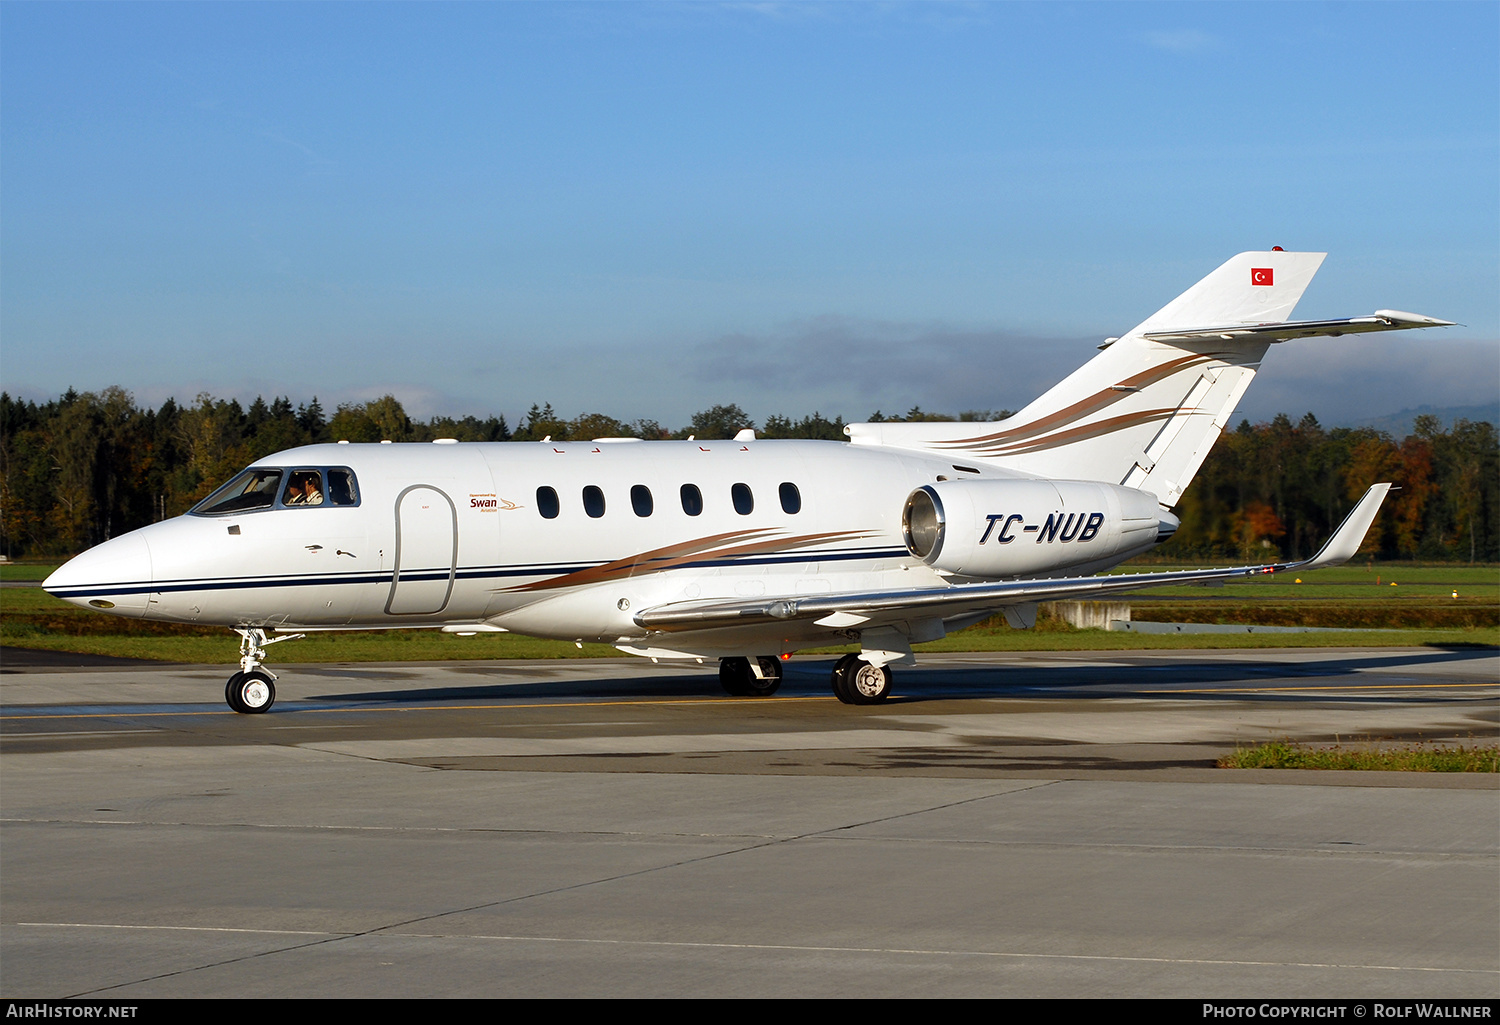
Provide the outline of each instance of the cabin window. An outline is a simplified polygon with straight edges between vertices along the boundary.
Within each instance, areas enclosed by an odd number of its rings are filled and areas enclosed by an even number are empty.
[[[328,499],[335,505],[350,506],[359,504],[359,496],[357,484],[354,475],[349,469],[328,469]]]
[[[700,490],[695,484],[683,484],[680,491],[682,506],[685,513],[690,516],[699,516],[703,510],[703,502]]]
[[[795,515],[800,511],[801,505],[800,492],[796,485],[790,482],[783,482],[779,487],[779,495],[782,508],[787,515]]]
[[[552,487],[542,486],[536,490],[536,503],[538,511],[543,518],[552,519],[559,515],[560,505],[557,493]]]
[[[605,500],[603,492],[599,487],[590,485],[585,487],[582,492],[583,503],[585,511],[589,517],[594,518],[603,517],[605,510]]]
[[[269,508],[273,506],[279,487],[283,471],[276,469],[247,469],[194,507],[190,512],[200,515],[213,515],[243,512]]]
[[[282,496],[282,504],[288,507],[319,506],[323,504],[325,499],[321,472],[307,469],[296,469],[289,474],[287,484]]]
[[[638,484],[631,487],[630,495],[633,509],[637,517],[648,517],[652,514],[654,506],[652,494],[647,486]]]
[[[733,505],[736,512],[741,515],[748,515],[753,511],[754,503],[752,492],[748,485],[743,483],[737,483],[732,486],[731,492]]]

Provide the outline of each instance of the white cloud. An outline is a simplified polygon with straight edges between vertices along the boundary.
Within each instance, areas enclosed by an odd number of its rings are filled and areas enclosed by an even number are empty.
[[[1154,30],[1141,33],[1140,37],[1146,44],[1155,48],[1181,54],[1199,53],[1216,48],[1219,44],[1218,38],[1209,33],[1195,29],[1179,29],[1177,30]]]

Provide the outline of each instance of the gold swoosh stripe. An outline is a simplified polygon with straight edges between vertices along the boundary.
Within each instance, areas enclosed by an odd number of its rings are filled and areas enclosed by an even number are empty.
[[[1101,390],[1064,408],[1026,425],[990,434],[933,443],[934,447],[939,446],[969,450],[981,445],[998,442],[1008,444],[1024,441],[1076,422],[1126,398],[1132,392],[1116,391],[1114,387]],[[1195,364],[1212,362],[1221,357],[1218,353],[1185,355],[1131,376],[1120,383],[1119,387],[1142,388],[1166,379]]]
[[[1169,419],[1179,411],[1175,408],[1145,411],[1141,413],[1113,417],[1061,431],[1047,437],[1008,445],[985,447],[975,446],[973,450],[988,456],[1016,455],[1046,450],[1108,434],[1121,429]]]
[[[503,589],[512,592],[530,591],[580,586],[630,576],[637,572],[655,572],[691,563],[708,554],[721,558],[778,551],[789,551],[833,540],[855,540],[878,536],[873,532],[847,531],[826,532],[787,538],[765,538],[766,534],[781,533],[777,528],[764,528],[755,530],[729,532],[633,555],[589,568],[531,583]]]
[[[670,564],[684,557],[696,555],[732,541],[742,541],[775,533],[774,528],[760,528],[753,530],[726,532],[639,553],[593,567],[545,580],[503,589],[507,591],[525,591],[594,582],[623,574],[628,575],[645,563]]]

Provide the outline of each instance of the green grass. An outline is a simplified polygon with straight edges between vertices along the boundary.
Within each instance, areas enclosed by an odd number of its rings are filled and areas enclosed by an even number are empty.
[[[186,663],[222,663],[234,660],[238,640],[228,629],[162,623],[106,616],[59,601],[37,588],[0,588],[0,642],[11,646]],[[1153,635],[1074,629],[1043,616],[1035,630],[1012,630],[997,617],[940,640],[915,646],[918,652],[983,651],[1209,649],[1252,648],[1500,645],[1500,628],[1392,630],[1366,633]],[[430,630],[319,632],[274,650],[277,661],[307,663],[379,661],[427,661],[599,657],[619,654],[612,646],[530,638],[513,634],[480,634],[467,638]],[[852,646],[818,650],[828,653],[855,650]]]
[[[236,658],[238,637],[226,628],[164,623],[104,615],[60,601],[38,588],[0,587],[0,644],[17,647],[188,663],[222,663]],[[463,659],[525,659],[595,657],[620,654],[611,646],[587,643],[580,649],[573,642],[537,639],[511,634],[480,634],[465,638],[431,629],[316,633],[273,650],[278,661],[305,662],[382,661],[433,661]]]
[[[40,582],[62,564],[58,562],[20,562],[18,563],[0,563],[0,581],[35,581]]]
[[[1230,580],[1221,587],[1190,585],[1151,588],[1135,593],[1142,596],[1206,597],[1228,591],[1236,598],[1352,599],[1378,601],[1400,601],[1414,598],[1451,599],[1452,591],[1458,591],[1460,598],[1500,602],[1500,567],[1492,565],[1393,563],[1378,563],[1373,566],[1347,565],[1303,573],[1294,572]],[[1114,573],[1151,572],[1192,569],[1199,566],[1132,562],[1118,568]]]
[[[1156,600],[1130,599],[1131,619],[1138,622],[1173,622],[1294,626],[1346,629],[1458,629],[1500,626],[1500,603],[1461,600],[1436,603],[1421,600],[1392,603],[1361,603],[1345,601],[1290,600],[1237,601],[1232,598],[1217,600],[1164,599]]]
[[[314,663],[587,658],[621,655],[614,647],[587,643],[580,649],[572,642],[536,639],[512,634],[480,634],[469,638],[433,631],[404,630],[400,631],[318,633],[268,649],[273,663]],[[226,664],[238,660],[238,637],[226,629],[215,629],[211,634],[186,636],[13,634],[0,626],[0,640],[8,646],[193,664]]]
[[[1373,566],[1344,566],[1299,575],[1295,573],[1239,579],[1209,587],[1188,585],[1145,589],[1120,598],[1132,605],[1132,618],[1140,621],[1230,623],[1360,629],[1414,628],[1444,630],[1500,627],[1500,567],[1439,564],[1384,563]],[[1135,570],[1183,568],[1154,563],[1129,567]]]
[[[1416,745],[1393,748],[1346,748],[1339,745],[1323,748],[1274,742],[1247,749],[1240,749],[1218,760],[1219,768],[1271,768],[1449,772],[1500,772],[1500,748],[1479,746],[1431,747]]]
[[[1160,635],[1073,629],[1043,614],[1035,631],[1010,630],[998,617],[938,641],[917,645],[917,652],[1195,649],[1500,645],[1500,566],[1386,563],[1373,566],[1344,566],[1304,575],[1302,585],[1271,578],[1252,578],[1220,588],[1186,587],[1147,590],[1128,597],[1134,619],[1400,629],[1299,634],[1214,634]],[[35,587],[0,587],[0,642],[13,646],[190,663],[220,663],[233,660],[238,640],[228,629],[178,625],[110,617],[61,602]],[[535,639],[511,634],[482,634],[468,638],[427,630],[319,633],[274,650],[278,660],[290,662],[426,661],[465,659],[565,658],[617,655],[611,646]],[[57,564],[0,564],[0,580],[42,580]],[[1131,566],[1133,571],[1167,569],[1162,563]],[[847,645],[822,652],[855,650]]]
[[[1090,630],[1071,633],[1010,632],[1009,636],[959,633],[939,641],[914,646],[917,652],[955,652],[1154,650],[1203,650],[1269,648],[1500,646],[1500,631],[1395,631],[1387,633],[1338,633],[1266,635],[1148,635]],[[468,638],[432,631],[404,631],[317,633],[272,649],[273,660],[285,663],[322,663],[577,658],[620,656],[611,646],[531,638],[513,634],[481,634]],[[0,627],[0,641],[8,646],[195,664],[220,664],[236,660],[238,638],[225,628],[197,636],[116,635],[98,634],[79,636],[17,632]],[[805,654],[832,654],[859,650],[855,645],[813,650]]]

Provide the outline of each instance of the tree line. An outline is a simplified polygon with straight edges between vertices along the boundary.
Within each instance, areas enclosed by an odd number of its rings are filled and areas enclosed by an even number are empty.
[[[760,437],[843,440],[843,417],[773,415],[759,425],[736,405],[717,405],[694,414],[690,423],[671,431],[654,420],[621,421],[596,412],[565,418],[549,404],[533,405],[512,430],[504,416],[412,419],[394,396],[338,406],[329,417],[317,399],[295,406],[285,396],[249,404],[200,395],[188,406],[169,399],[156,409],[140,408],[124,389],[112,387],[97,393],[71,391],[42,405],[0,393],[0,549],[10,557],[67,555],[145,524],[183,513],[244,466],[281,449],[328,441],[377,442],[585,440],[602,437],[723,439],[749,427]],[[1362,550],[1381,558],[1500,562],[1500,449],[1494,424],[1461,420],[1446,430],[1435,416],[1418,417],[1412,434],[1399,440],[1374,429],[1323,428],[1310,412],[1295,424],[1284,414],[1262,425],[1244,421],[1221,437],[1176,509],[1182,526],[1160,555],[1186,560],[1300,558],[1314,553],[1370,483],[1389,480],[1397,485]],[[901,415],[871,414],[871,421],[961,420],[982,422],[1003,419],[1009,411],[971,410],[952,416],[913,408]]]

